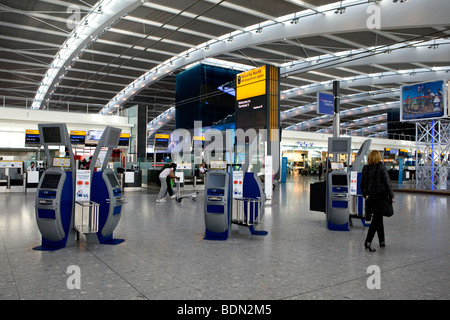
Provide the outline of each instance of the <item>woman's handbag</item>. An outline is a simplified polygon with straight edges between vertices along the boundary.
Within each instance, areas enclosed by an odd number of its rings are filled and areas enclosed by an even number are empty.
[[[373,212],[371,210],[369,203],[370,202],[369,199],[366,199],[365,202],[365,215],[364,217],[367,222],[371,221],[372,219]]]
[[[390,217],[394,215],[393,207],[392,203],[392,199],[389,197],[385,197],[380,203],[382,208],[381,208],[383,216],[388,217]]]

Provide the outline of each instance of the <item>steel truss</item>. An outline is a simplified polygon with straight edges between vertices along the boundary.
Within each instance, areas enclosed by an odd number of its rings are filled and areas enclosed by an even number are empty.
[[[450,147],[450,121],[444,120],[435,120],[424,122],[416,122],[416,187],[417,189],[434,190],[447,190],[447,183]]]

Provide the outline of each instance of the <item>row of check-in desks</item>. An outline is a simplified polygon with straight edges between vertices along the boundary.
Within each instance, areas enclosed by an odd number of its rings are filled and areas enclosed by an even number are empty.
[[[40,177],[41,177],[44,171],[43,170],[37,171],[23,172],[23,167],[16,167],[12,168],[0,168],[0,193],[15,192],[24,192],[28,191],[32,189],[36,189],[38,185]]]

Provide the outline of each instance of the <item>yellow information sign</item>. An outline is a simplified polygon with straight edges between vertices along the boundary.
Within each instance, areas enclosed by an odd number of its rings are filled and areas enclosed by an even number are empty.
[[[120,137],[123,138],[130,138],[130,133],[121,133]]]
[[[26,134],[35,134],[39,135],[39,130],[26,130]]]
[[[85,136],[86,136],[86,131],[79,131],[71,130],[70,133],[70,135]]]
[[[236,100],[240,100],[262,95],[266,94],[266,65],[258,68],[247,71],[236,75]]]
[[[169,137],[169,134],[155,134],[155,138],[160,139],[169,139],[170,135]]]

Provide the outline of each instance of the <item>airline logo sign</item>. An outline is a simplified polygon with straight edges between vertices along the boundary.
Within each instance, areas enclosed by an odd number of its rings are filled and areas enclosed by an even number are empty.
[[[241,73],[236,76],[236,100],[240,100],[258,96],[266,94],[266,66],[262,66],[262,67],[254,69]]]
[[[317,113],[319,114],[323,114],[334,115],[334,95],[330,94],[321,93],[317,93]]]

